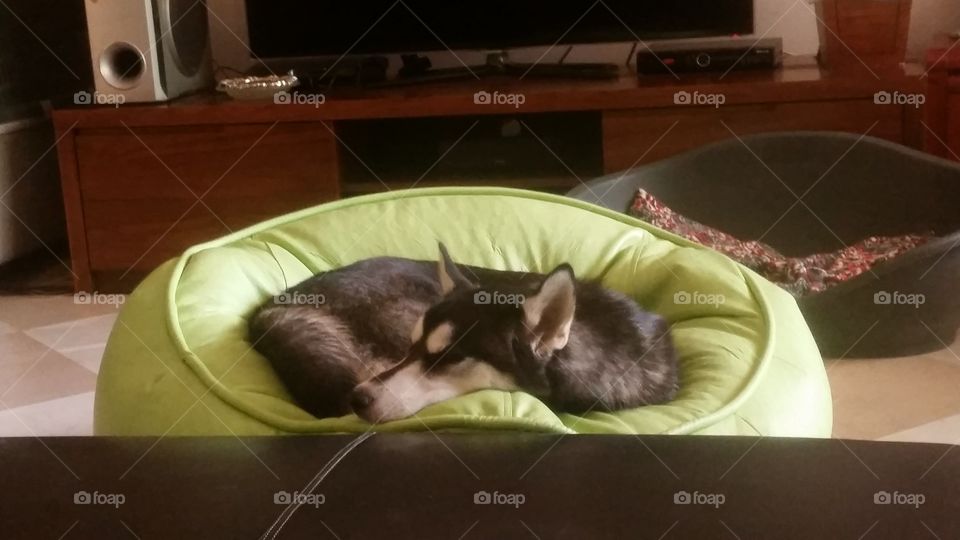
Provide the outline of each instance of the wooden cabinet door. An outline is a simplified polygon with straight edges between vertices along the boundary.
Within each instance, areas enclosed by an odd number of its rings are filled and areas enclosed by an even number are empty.
[[[779,131],[829,130],[871,135],[900,143],[904,141],[904,105],[877,105],[872,100],[854,100],[726,106],[679,106],[667,109],[654,109],[607,111],[603,113],[604,168],[607,173],[614,173],[635,166],[656,161],[710,143],[751,134]]]
[[[339,197],[336,144],[331,132],[320,124],[304,123],[273,124],[119,128],[79,130],[75,138],[77,172],[90,270],[94,287],[100,290],[130,290],[146,273],[194,244],[224,235],[262,220]]]

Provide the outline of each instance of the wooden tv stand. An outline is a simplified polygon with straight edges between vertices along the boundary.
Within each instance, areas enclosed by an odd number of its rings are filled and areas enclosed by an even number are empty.
[[[54,111],[76,290],[130,291],[148,272],[189,246],[273,216],[343,196],[415,186],[454,184],[493,184],[563,191],[590,177],[654,161],[713,141],[760,132],[791,130],[833,130],[872,135],[922,149],[923,145],[922,110],[909,105],[876,105],[876,92],[921,93],[925,84],[918,65],[874,75],[831,73],[818,67],[812,58],[792,58],[773,72],[734,72],[721,79],[720,75],[638,77],[627,72],[616,81],[548,81],[486,80],[373,90],[337,90],[326,94],[323,105],[234,100],[208,93],[161,104],[129,104],[121,106],[78,106]],[[523,95],[523,105],[474,103],[478,91]],[[721,106],[676,103],[687,100],[711,100],[710,95],[723,95]],[[511,155],[510,136],[522,150]]]

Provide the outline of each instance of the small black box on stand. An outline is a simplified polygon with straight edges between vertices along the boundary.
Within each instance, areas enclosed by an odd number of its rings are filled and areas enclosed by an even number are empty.
[[[693,43],[669,43],[653,44],[640,50],[636,57],[636,67],[638,75],[653,75],[671,73],[723,72],[735,70],[773,69],[780,65],[782,54],[782,38],[764,38],[759,40],[713,41]]]

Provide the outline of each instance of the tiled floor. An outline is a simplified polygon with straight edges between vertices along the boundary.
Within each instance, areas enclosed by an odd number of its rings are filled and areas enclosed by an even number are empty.
[[[73,295],[57,296],[0,296],[0,436],[61,435],[92,435],[93,396],[101,358],[106,341],[118,311],[116,306],[75,303]]]
[[[827,363],[834,399],[834,433],[845,438],[941,442],[960,444],[960,340],[955,340],[950,348],[919,356],[871,360],[847,359]]]
[[[91,434],[95,382],[105,342],[118,311],[114,306],[75,303],[72,296],[0,297],[0,436],[65,435]],[[959,339],[948,349],[920,356],[894,359],[826,361],[834,398],[835,436],[849,438],[929,442],[960,444],[960,343]]]

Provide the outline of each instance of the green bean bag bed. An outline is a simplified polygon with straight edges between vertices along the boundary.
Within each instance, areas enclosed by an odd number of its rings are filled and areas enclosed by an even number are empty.
[[[455,187],[398,191],[342,200],[283,216],[192,248],[154,271],[127,299],[108,342],[98,379],[95,406],[96,435],[253,435],[367,432],[370,426],[355,416],[319,419],[296,406],[265,358],[252,349],[247,337],[247,319],[261,302],[314,274],[374,256],[388,255],[435,260],[438,239],[448,246],[457,262],[497,269],[545,271],[568,261],[581,278],[596,279],[635,298],[644,308],[664,315],[671,323],[680,361],[681,388],[674,402],[612,413],[592,411],[582,416],[557,413],[527,393],[484,390],[429,406],[413,417],[376,426],[381,431],[454,430],[517,430],[556,433],[765,435],[825,437],[831,434],[832,410],[829,388],[822,359],[792,296],[721,255],[619,213],[566,197],[511,189]]]

